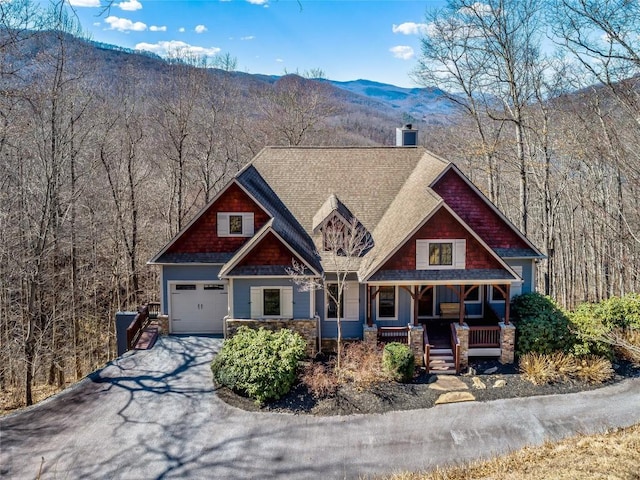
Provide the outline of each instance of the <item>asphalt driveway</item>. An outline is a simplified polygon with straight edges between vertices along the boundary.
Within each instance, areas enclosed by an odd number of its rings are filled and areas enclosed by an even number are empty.
[[[222,343],[220,339],[201,337],[164,337],[152,350],[131,352],[64,392],[36,406],[0,419],[0,478],[33,479],[42,470],[41,479],[111,479],[200,478],[212,479],[283,478],[358,478],[375,473],[424,469],[439,465],[482,457],[578,433],[589,433],[640,422],[640,378],[597,390],[567,395],[443,405],[431,409],[344,417],[320,417],[245,412],[229,406],[218,399],[212,386],[209,362]]]

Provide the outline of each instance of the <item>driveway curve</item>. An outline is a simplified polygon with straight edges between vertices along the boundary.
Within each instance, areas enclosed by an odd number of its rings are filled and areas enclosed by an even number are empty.
[[[640,423],[640,378],[632,379],[597,390],[565,395],[443,405],[430,409],[381,414],[327,417],[247,412],[231,407],[218,399],[212,385],[209,364],[223,340],[204,337],[162,337],[152,350],[130,352],[67,390],[35,406],[0,419],[0,477],[15,479],[48,479],[161,479],[168,478],[199,479],[361,478],[368,475],[405,470],[417,470],[489,456],[578,433],[590,433]]]

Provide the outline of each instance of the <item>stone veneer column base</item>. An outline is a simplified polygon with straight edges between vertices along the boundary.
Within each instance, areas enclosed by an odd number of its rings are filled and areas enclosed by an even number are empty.
[[[416,368],[423,366],[424,360],[424,329],[422,325],[418,325],[408,324],[409,331],[408,334],[408,340],[409,346],[411,350],[414,355]]]
[[[363,341],[366,343],[370,343],[376,346],[378,339],[378,328],[376,324],[370,326],[365,323],[363,326]]]
[[[318,321],[316,318],[312,319],[231,319],[229,318],[224,321],[225,327],[225,338],[230,338],[235,334],[239,327],[244,326],[254,329],[264,328],[271,331],[276,331],[282,329],[288,329],[301,335],[307,343],[306,352],[307,357],[313,357],[317,354],[318,332]]]
[[[161,335],[168,335],[169,333],[169,316],[167,315],[160,314],[157,318],[157,323],[158,321],[159,328]]]
[[[516,327],[511,324],[506,324],[503,322],[499,322],[500,332],[501,355],[499,361],[503,364],[510,364],[515,362],[515,337]]]
[[[456,332],[460,345],[460,350],[459,367],[461,370],[468,367],[469,363],[468,359],[469,355],[469,326],[464,322],[461,326],[458,322],[454,324]]]

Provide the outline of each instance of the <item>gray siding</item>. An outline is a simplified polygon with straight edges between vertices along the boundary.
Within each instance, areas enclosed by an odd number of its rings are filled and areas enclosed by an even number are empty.
[[[239,319],[251,319],[250,291],[250,287],[293,287],[293,317],[300,319],[308,319],[310,315],[310,292],[300,292],[296,286],[289,277],[283,278],[275,278],[263,279],[259,278],[253,279],[233,279],[233,317]]]
[[[366,323],[366,288],[362,283],[359,287],[359,320],[344,320],[341,322],[342,328],[342,334],[343,338],[362,338],[363,323]],[[337,322],[334,320],[325,320],[325,297],[324,290],[318,290],[316,293],[316,311],[321,319],[321,334],[323,338],[337,338]]]

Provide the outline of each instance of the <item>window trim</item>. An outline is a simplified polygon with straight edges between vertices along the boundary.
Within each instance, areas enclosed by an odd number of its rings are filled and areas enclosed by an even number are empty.
[[[379,287],[378,292],[376,296],[376,320],[387,321],[398,320],[398,310],[399,304],[398,293],[399,293],[397,285],[383,285]],[[393,317],[384,317],[380,316],[380,288],[394,288],[394,307],[395,311]]]
[[[416,270],[441,270],[466,269],[466,239],[416,239]],[[451,265],[430,264],[430,246],[433,244],[451,244],[452,254],[452,261]]]
[[[233,238],[252,237],[254,233],[254,226],[255,216],[253,212],[217,212],[217,233],[218,237]],[[242,221],[242,233],[231,233],[231,217],[241,217]]]
[[[293,298],[293,288],[289,286],[251,286],[249,290],[250,296],[250,304],[254,302],[253,292],[259,292],[259,300],[255,299],[259,304],[259,311],[254,316],[254,306],[250,305],[250,317],[257,319],[293,319],[293,307],[294,303]],[[279,299],[280,315],[265,315],[264,310],[265,290],[279,290]],[[287,315],[287,305],[285,305],[285,294],[284,296],[285,289],[289,290],[291,298],[291,316]]]
[[[356,281],[345,281],[343,290],[341,306],[342,310],[342,315],[340,318],[341,321],[351,322],[360,321],[360,283]],[[329,281],[325,284],[324,295],[324,320],[331,322],[337,322],[337,317],[328,317],[329,298],[327,291],[327,285],[337,285],[337,281]]]

